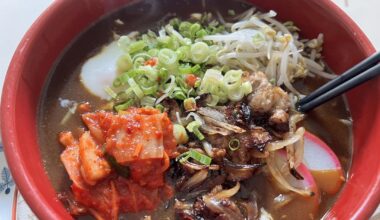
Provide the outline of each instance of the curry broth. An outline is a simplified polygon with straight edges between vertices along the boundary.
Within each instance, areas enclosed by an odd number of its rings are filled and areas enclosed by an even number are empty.
[[[73,100],[77,102],[89,102],[94,110],[107,103],[90,94],[81,84],[79,76],[82,63],[101,48],[100,46],[112,41],[114,34],[121,34],[136,30],[143,31],[149,29],[155,29],[164,19],[174,15],[186,18],[192,12],[219,10],[222,14],[229,9],[233,9],[238,13],[252,6],[236,1],[228,1],[221,4],[211,4],[217,0],[207,1],[207,5],[203,8],[201,1],[191,1],[147,0],[145,1],[135,1],[129,6],[118,10],[102,18],[85,31],[67,47],[50,72],[49,78],[46,83],[40,102],[38,119],[40,148],[45,168],[53,186],[58,192],[67,191],[71,183],[60,160],[60,154],[64,148],[57,141],[58,132],[69,130],[74,131],[83,125],[78,114],[73,115],[64,125],[60,123],[62,119],[68,110],[60,106],[59,98]],[[352,146],[352,131],[350,114],[344,98],[339,97],[309,113],[303,123],[306,129],[323,139],[333,150],[339,158],[346,175],[351,162]],[[259,194],[258,202],[277,219],[283,218],[288,219],[303,219],[308,216],[301,212],[305,204],[302,199],[293,201],[282,209],[277,211],[271,206],[273,198],[280,193],[264,175],[259,174],[242,184],[248,189],[254,190]],[[153,213],[123,214],[121,219],[140,219],[147,214],[152,215],[153,219],[174,218],[173,201],[169,201],[160,207]],[[326,81],[319,78],[307,78],[296,83],[296,87],[305,94],[313,90]],[[330,196],[323,194],[318,216],[322,217],[335,201],[338,195]],[[125,21],[124,25],[115,24],[116,18]]]

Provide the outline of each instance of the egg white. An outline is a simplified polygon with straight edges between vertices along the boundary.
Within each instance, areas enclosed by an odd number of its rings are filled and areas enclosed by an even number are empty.
[[[88,91],[94,95],[102,99],[109,99],[110,97],[105,91],[105,87],[111,86],[114,79],[117,75],[117,65],[116,67],[117,59],[124,53],[118,46],[116,41],[115,41],[103,47],[99,53],[85,61],[82,67],[80,75],[80,79],[83,84]]]

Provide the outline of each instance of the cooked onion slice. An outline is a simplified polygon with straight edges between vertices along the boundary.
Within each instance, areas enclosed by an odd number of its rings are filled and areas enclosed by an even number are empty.
[[[208,175],[208,171],[206,169],[202,169],[196,173],[188,180],[187,180],[181,188],[181,190],[189,190],[203,182],[207,177]]]
[[[203,116],[204,119],[207,124],[211,124],[215,126],[220,127],[233,132],[236,133],[244,133],[246,130],[234,125],[229,124],[224,122],[219,121],[207,116]]]
[[[280,140],[268,143],[266,147],[267,150],[271,152],[281,149],[289,145],[291,145],[299,141],[303,138],[303,133],[304,135],[305,129],[302,127],[298,129],[297,130],[294,134],[292,134],[284,140]]]
[[[227,122],[225,118],[225,115],[221,112],[213,108],[207,107],[200,107],[197,112],[201,115],[206,116],[207,116],[221,122]]]
[[[279,185],[285,189],[291,191],[295,192],[303,196],[312,196],[317,193],[312,191],[313,186],[315,186],[315,183],[310,173],[306,176],[304,175],[305,180],[295,180],[290,183],[290,178],[294,178],[292,177],[289,171],[289,167],[284,164],[286,156],[284,151],[276,152],[272,153],[266,158],[267,166],[270,172]],[[278,163],[282,164],[279,166],[286,168],[285,170],[280,170]],[[292,184],[294,182],[301,187],[296,187]],[[306,167],[303,171],[308,172]]]
[[[223,190],[214,195],[213,197],[217,199],[222,199],[229,198],[233,196],[239,191],[240,187],[240,183],[238,181],[235,186],[232,188],[227,190]]]

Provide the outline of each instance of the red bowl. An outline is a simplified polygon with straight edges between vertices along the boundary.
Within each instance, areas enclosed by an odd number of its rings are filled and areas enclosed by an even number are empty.
[[[8,70],[3,90],[1,111],[2,133],[6,156],[13,176],[24,198],[38,217],[42,219],[70,219],[71,217],[59,201],[44,169],[37,141],[37,108],[43,84],[52,65],[67,45],[84,29],[101,16],[128,2],[127,0],[106,1],[102,0],[58,0],[53,3],[37,20],[29,30],[16,50]],[[347,182],[337,201],[325,216],[326,219],[368,219],[380,202],[380,139],[377,135],[380,127],[380,79],[378,78],[351,91],[347,94],[349,104],[354,122],[354,152],[352,165]],[[340,73],[347,69],[374,52],[374,48],[368,39],[355,23],[343,12],[329,0],[290,0],[284,1],[252,0],[250,1],[264,10],[272,9],[277,11],[281,20],[292,20],[299,26],[306,37],[314,37],[319,33],[324,33],[325,39],[324,56],[328,64],[335,72]]]

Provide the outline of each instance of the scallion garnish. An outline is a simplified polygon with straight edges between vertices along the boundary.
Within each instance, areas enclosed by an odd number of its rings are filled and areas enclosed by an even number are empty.
[[[188,131],[193,133],[199,140],[203,140],[205,138],[203,134],[199,131],[199,127],[202,125],[197,121],[193,121],[189,123],[186,127],[186,128]]]
[[[189,157],[190,158],[194,160],[203,165],[210,165],[212,161],[212,158],[197,151],[192,149],[190,149],[190,150],[178,156],[176,160],[180,162],[180,163],[184,163],[188,161]]]
[[[239,149],[240,147],[240,142],[239,140],[234,138],[235,139],[230,140],[229,143],[229,148],[231,151],[235,151]]]
[[[115,99],[117,96],[117,94],[109,87],[107,87],[106,86],[105,91],[111,98]]]
[[[133,100],[129,100],[124,103],[117,105],[114,107],[117,112],[122,111],[127,109],[134,104],[134,101]]]
[[[190,98],[185,99],[183,103],[184,105],[184,109],[187,111],[195,111],[196,109],[196,100],[194,98],[190,97]]]

